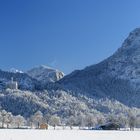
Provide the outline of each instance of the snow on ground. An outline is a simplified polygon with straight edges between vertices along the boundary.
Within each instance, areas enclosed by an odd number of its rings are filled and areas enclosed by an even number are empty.
[[[0,132],[0,140],[130,140],[134,139],[135,140],[139,140],[140,138],[140,132],[138,131],[101,131],[77,130],[21,130],[8,129],[10,130],[5,129],[1,129]]]

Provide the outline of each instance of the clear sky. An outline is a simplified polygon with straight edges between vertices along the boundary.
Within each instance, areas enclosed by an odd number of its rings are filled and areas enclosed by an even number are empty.
[[[0,68],[6,70],[7,70],[13,67],[25,71],[30,68],[39,65],[44,64],[61,70],[67,74],[76,69],[81,69],[89,65],[97,63],[102,60],[106,58],[115,52],[121,45],[123,41],[127,36],[130,31],[137,27],[140,27],[140,0],[0,0]]]

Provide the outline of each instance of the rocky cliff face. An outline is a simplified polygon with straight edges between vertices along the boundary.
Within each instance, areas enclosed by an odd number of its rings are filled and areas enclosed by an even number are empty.
[[[58,81],[64,77],[64,73],[60,71],[49,67],[44,65],[40,65],[42,66],[36,67],[28,71],[27,74],[33,78],[43,83],[44,84],[52,82],[54,82]]]

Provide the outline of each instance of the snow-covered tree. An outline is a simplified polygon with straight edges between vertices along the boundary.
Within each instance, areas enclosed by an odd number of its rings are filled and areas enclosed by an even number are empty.
[[[130,130],[134,130],[134,129],[136,125],[136,117],[134,113],[135,112],[129,111],[128,114],[128,124],[130,128]]]
[[[23,125],[24,125],[26,121],[23,116],[19,115],[18,115],[14,117],[14,122],[17,127],[18,128],[19,128]]]
[[[118,118],[118,122],[120,125],[120,127],[124,128],[128,127],[128,118],[125,114],[121,113],[120,113],[117,118]]]
[[[107,121],[106,119],[107,123],[117,123],[118,121],[117,115],[113,114],[109,114],[107,117]]]
[[[4,128],[4,126],[6,118],[7,112],[4,110],[2,110],[0,116],[1,114],[1,118],[2,128]]]
[[[85,118],[86,122],[86,126],[90,128],[91,127],[95,126],[97,120],[96,119],[94,115],[94,114],[89,113],[89,114],[86,115],[86,120]]]
[[[105,117],[103,115],[99,114],[97,117],[97,124],[98,126],[104,124],[105,122]]]
[[[140,118],[139,114],[136,118],[136,127],[139,128],[140,128]]]
[[[49,123],[50,125],[54,127],[54,130],[57,125],[60,125],[61,122],[60,117],[56,116],[58,115],[55,115],[51,116]]]
[[[9,126],[13,121],[13,116],[11,112],[8,112],[6,115],[5,124],[6,122],[7,128],[9,128]]]
[[[34,122],[37,127],[38,129],[40,125],[41,122],[42,124],[43,118],[43,113],[41,111],[37,111],[32,117],[33,122]]]
[[[51,115],[47,113],[47,114],[44,115],[43,120],[45,122],[48,124],[51,117]]]
[[[32,129],[33,128],[34,120],[33,114],[32,116],[30,116],[27,120],[28,127],[29,125]]]
[[[85,115],[82,113],[81,113],[77,116],[76,117],[76,125],[79,126],[79,130],[81,127],[85,127],[86,125],[86,115]]]
[[[70,116],[68,120],[67,121],[67,125],[71,127],[69,128],[72,129],[76,122],[76,120],[74,116]]]

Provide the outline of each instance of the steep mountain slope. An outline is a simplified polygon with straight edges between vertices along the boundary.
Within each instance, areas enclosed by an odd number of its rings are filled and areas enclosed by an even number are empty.
[[[49,67],[44,65],[40,65],[42,66],[36,67],[28,71],[27,72],[28,75],[37,80],[45,84],[47,83],[54,82],[55,82],[63,78],[64,77],[64,73],[60,71]]]
[[[140,101],[139,103],[140,95],[140,43],[140,28],[138,28],[133,31],[132,31],[128,37],[124,42],[121,48],[118,49],[116,53],[115,53],[110,57],[98,64],[87,67],[83,70],[78,70],[71,73],[70,75],[66,76],[58,82],[59,84],[67,90],[71,90],[75,95],[79,94],[83,94],[88,96],[89,97],[100,98],[104,97],[113,98],[129,106],[131,106],[140,107]]]

